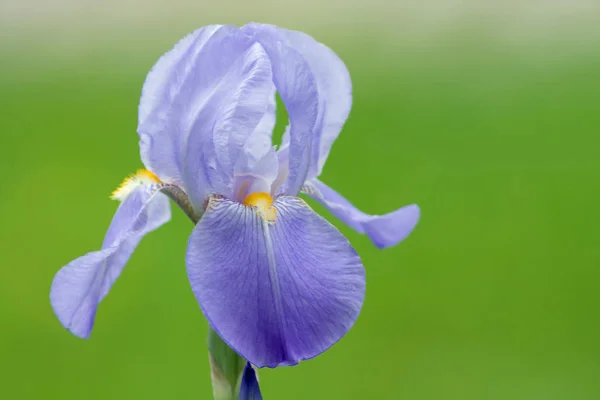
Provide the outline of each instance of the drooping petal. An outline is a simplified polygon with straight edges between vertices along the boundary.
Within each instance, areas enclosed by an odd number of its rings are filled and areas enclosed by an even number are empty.
[[[320,354],[340,339],[350,328],[358,316],[364,299],[365,273],[359,257],[343,235],[299,198],[281,196],[274,201],[276,222],[269,224],[260,210],[221,198],[211,198],[205,214],[196,226],[190,238],[186,260],[188,273],[193,291],[213,329],[240,355],[258,367],[292,365]]]
[[[151,186],[141,186],[136,189],[120,204],[108,230],[101,250],[89,253],[69,263],[56,274],[52,284],[50,298],[52,306],[62,325],[78,337],[87,338],[91,333],[98,304],[106,295],[113,284],[120,274],[131,255],[143,236],[170,220],[170,208],[168,198]]]
[[[281,98],[286,107],[290,122],[289,171],[286,181],[282,186],[282,193],[289,195],[296,195],[299,191],[306,178],[310,164],[311,146],[311,141],[318,127],[319,94],[316,79],[308,63],[301,53],[285,44],[285,40],[274,26],[252,23],[240,29],[263,46],[271,60],[274,83]]]
[[[352,103],[352,86],[349,73],[343,61],[329,48],[303,32],[274,27],[283,38],[285,44],[297,51],[304,57],[314,75],[319,93],[318,122],[319,130],[315,134],[312,140],[311,160],[307,178],[311,179],[320,175],[332,145],[339,134],[349,114]]]
[[[177,122],[173,120],[173,108],[179,96],[187,76],[194,71],[193,61],[202,51],[207,42],[221,27],[220,25],[211,25],[199,29],[188,35],[180,41],[169,51],[161,57],[149,72],[144,83],[139,106],[138,125],[138,132],[140,136],[140,148],[141,158],[146,168],[161,176],[163,180],[172,183],[181,184],[182,165],[179,156],[179,151],[182,139],[179,135],[183,132],[178,129],[173,129]]]
[[[343,222],[358,232],[367,235],[377,247],[382,248],[394,246],[403,240],[409,235],[416,225],[420,217],[420,208],[415,204],[409,205],[387,214],[381,216],[377,215],[369,215],[362,212],[352,205],[349,201],[319,180],[315,179],[307,182],[303,188],[303,192],[309,195],[326,207],[329,211]]]
[[[262,400],[262,396],[261,394],[259,385],[255,371],[251,364],[247,363],[244,370],[242,378],[240,387],[239,400]]]

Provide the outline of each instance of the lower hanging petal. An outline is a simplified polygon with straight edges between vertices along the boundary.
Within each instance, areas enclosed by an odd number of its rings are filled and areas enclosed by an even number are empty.
[[[170,220],[170,208],[168,198],[150,185],[137,188],[121,203],[110,225],[101,250],[89,253],[64,266],[56,275],[53,281],[50,294],[51,304],[62,325],[78,337],[87,338],[91,333],[98,304],[106,295],[112,285],[118,277],[143,236]]]
[[[219,198],[211,199],[204,215],[195,228],[190,238],[186,260],[188,273],[194,293],[205,315],[213,328],[229,346],[257,367],[291,365],[320,354],[339,340],[351,327],[358,316],[363,302],[365,289],[365,273],[359,257],[345,237],[333,226],[313,211],[303,200],[293,197],[278,197],[268,211]]]
[[[420,208],[415,204],[409,205],[387,214],[381,216],[377,215],[369,215],[362,212],[355,207],[346,199],[328,186],[316,179],[306,182],[303,187],[302,191],[312,197],[323,205],[333,214],[343,222],[358,232],[367,235],[377,247],[382,248],[394,246],[406,238],[412,231],[416,225],[420,217]]]
[[[240,387],[239,400],[262,400],[262,397],[257,377],[254,369],[250,363],[247,363],[245,368],[243,374]]]

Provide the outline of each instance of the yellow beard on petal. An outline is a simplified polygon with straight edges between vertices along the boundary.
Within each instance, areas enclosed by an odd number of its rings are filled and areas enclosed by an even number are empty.
[[[277,218],[276,214],[276,210],[273,204],[273,199],[269,193],[263,192],[256,192],[248,195],[243,201],[243,205],[250,207],[252,207],[257,211],[258,215],[265,219],[269,224],[274,224]]]
[[[122,201],[136,188],[141,185],[156,184],[163,182],[152,172],[144,169],[139,169],[136,173],[129,176],[124,180],[118,188],[113,191],[111,195],[111,199],[116,200]]]

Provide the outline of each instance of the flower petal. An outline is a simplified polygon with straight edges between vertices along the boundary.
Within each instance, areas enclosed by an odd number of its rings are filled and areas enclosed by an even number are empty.
[[[170,183],[181,184],[181,161],[178,154],[180,148],[182,131],[175,128],[178,122],[173,120],[173,108],[179,97],[187,76],[194,71],[193,62],[209,40],[222,26],[212,25],[197,30],[188,35],[180,41],[169,51],[160,58],[148,74],[144,83],[139,106],[138,127],[138,132],[140,136],[140,148],[141,158],[146,168],[160,176],[162,180]]]
[[[52,306],[61,323],[75,335],[84,338],[89,337],[93,325],[98,303],[104,298],[113,284],[120,274],[131,255],[143,236],[170,220],[170,208],[168,198],[155,190],[152,186],[140,186],[121,203],[110,225],[101,250],[89,253],[69,263],[56,274],[51,287],[50,298]]]
[[[272,116],[272,110],[267,110],[272,104],[274,86],[272,82],[271,64],[268,57],[260,44],[256,43],[240,55],[219,84],[219,92],[223,93],[220,104],[221,110],[216,120],[213,134],[217,156],[226,176],[231,177],[233,173],[235,163],[246,146],[251,135],[262,133],[266,127],[258,124],[268,125]],[[241,40],[241,45],[247,45],[247,40]],[[262,117],[266,116],[265,122]],[[236,45],[231,48],[235,50]]]
[[[244,148],[247,140],[258,127],[268,110],[273,91],[273,87],[270,60],[261,45],[253,42],[239,30],[232,28],[225,36],[213,39],[207,43],[202,55],[194,64],[194,68],[202,73],[190,75],[187,86],[195,92],[190,95],[197,100],[181,107],[189,110],[188,115],[183,118],[189,122],[187,137],[182,164],[184,171],[184,182],[189,195],[194,204],[203,204],[206,197],[211,192],[231,197],[233,193],[233,175],[235,164]]]
[[[304,57],[315,77],[319,95],[318,120],[320,130],[316,132],[312,142],[311,161],[307,179],[315,178],[320,175],[332,145],[339,134],[349,114],[352,103],[352,86],[349,73],[343,61],[329,48],[305,33],[281,28],[275,28],[284,39],[284,43],[298,52]]]
[[[270,225],[258,210],[221,198],[211,198],[205,214],[196,226],[190,238],[186,260],[188,273],[194,293],[205,315],[213,328],[229,346],[257,367],[291,365],[320,354],[340,339],[351,327],[358,316],[364,299],[365,273],[359,257],[344,236],[333,226],[317,214],[301,199],[293,197],[278,197],[274,202],[277,220]]]
[[[270,148],[265,154],[258,159],[254,158],[258,153],[246,149],[239,157],[234,170],[235,184],[234,188],[235,196],[235,200],[242,202],[248,194],[256,192],[263,192],[270,193],[272,185],[278,175],[278,169],[279,163],[275,148]]]
[[[241,28],[241,30],[260,43],[266,51],[271,61],[274,83],[281,98],[286,107],[290,121],[289,172],[286,182],[282,186],[282,193],[293,195],[297,194],[306,178],[310,164],[311,141],[317,129],[319,102],[317,83],[308,63],[298,51],[286,45],[284,39],[273,25],[251,23]]]
[[[247,363],[244,370],[242,378],[240,387],[239,400],[262,400],[260,389],[255,370],[250,363]]]
[[[245,151],[251,154],[254,159],[260,159],[273,147],[272,140],[272,135],[276,120],[276,95],[275,86],[272,84],[271,92],[268,96],[266,111],[253,133],[247,138],[244,148]]]
[[[315,179],[311,181],[307,181],[302,190],[325,206],[329,211],[346,224],[358,232],[365,234],[370,238],[377,247],[382,248],[394,246],[406,238],[412,231],[416,225],[420,217],[420,208],[415,204],[409,205],[382,216],[365,214],[353,206],[349,201],[319,180]]]
[[[214,192],[230,196],[233,189],[233,171],[235,163],[248,138],[257,129],[266,130],[275,112],[272,108],[274,88],[269,58],[260,44],[256,43],[234,26],[210,26],[195,31],[179,43],[159,61],[149,74],[145,84],[140,105],[140,121],[138,129],[141,139],[143,161],[164,180],[170,181],[184,187],[196,209],[201,208],[207,195]]]
[[[278,176],[279,168],[279,163],[276,150],[272,144],[272,133],[275,122],[276,101],[275,100],[275,87],[272,85],[272,90],[268,98],[267,110],[252,134],[247,138],[242,151],[239,155],[234,168],[234,194],[235,199],[241,202],[250,192],[264,192],[271,193],[272,184]]]

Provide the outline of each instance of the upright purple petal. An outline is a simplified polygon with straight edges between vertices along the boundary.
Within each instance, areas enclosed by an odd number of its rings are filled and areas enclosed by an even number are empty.
[[[160,60],[150,73],[145,84],[140,107],[140,124],[138,129],[142,140],[143,156],[157,175],[170,177],[184,187],[196,209],[201,208],[208,193],[232,194],[234,166],[248,138],[256,129],[266,130],[274,114],[272,106],[274,89],[270,60],[262,46],[233,26],[212,26],[197,30],[184,39]],[[162,169],[162,164],[170,166]]]
[[[239,400],[262,400],[262,396],[261,394],[259,385],[255,371],[251,364],[247,363],[244,370],[242,378],[240,387]]]
[[[308,175],[309,179],[319,176],[333,143],[338,136],[349,114],[352,103],[352,86],[349,73],[344,63],[331,49],[304,33],[275,27],[286,45],[299,52],[305,59],[313,73],[316,81],[319,96],[318,119],[317,124],[319,128],[315,133],[312,140],[311,160]]]
[[[297,195],[306,178],[310,164],[311,146],[311,141],[317,129],[319,106],[319,95],[316,79],[308,63],[301,53],[285,44],[285,40],[274,26],[253,23],[244,26],[240,29],[254,40],[258,41],[265,49],[271,61],[273,72],[273,79],[278,92],[287,110],[290,122],[289,171],[286,181],[282,186],[281,192],[290,195]]]
[[[218,193],[230,197],[233,193],[233,173],[235,164],[247,139],[257,128],[268,108],[273,86],[270,62],[263,48],[234,27],[223,27],[206,45],[201,55],[193,62],[196,73],[188,75],[183,98],[192,98],[187,104],[180,104],[180,118],[186,122],[182,127],[186,132],[181,135],[186,138],[183,152],[184,184],[193,203],[201,204],[209,193]]]
[[[250,137],[249,136],[246,142],[246,148],[251,151],[255,152],[255,157],[259,158],[267,152],[272,146],[272,135],[276,121],[276,89],[273,83],[271,87],[271,92],[268,96],[268,101],[266,111],[261,120]]]
[[[265,125],[269,125],[273,116],[270,107],[272,106],[274,86],[272,82],[271,64],[267,55],[260,44],[255,43],[239,55],[219,84],[219,92],[224,94],[220,97],[215,94],[211,101],[220,100],[220,104],[215,101],[215,106],[221,108],[215,123],[213,134],[217,155],[226,175],[230,177],[233,172],[235,164],[243,150],[247,147],[248,141],[251,135],[256,136],[265,130]],[[248,39],[244,38],[239,44],[246,45]],[[237,50],[236,46],[232,46],[231,51]],[[225,49],[221,46],[221,56]],[[232,59],[237,55],[232,54]]]
[[[267,110],[252,134],[247,138],[242,151],[239,155],[234,168],[234,198],[241,202],[246,195],[252,192],[264,192],[271,193],[272,185],[278,175],[279,169],[279,162],[277,156],[276,150],[272,144],[272,133],[275,122],[275,112],[276,108],[275,97],[275,87],[273,86],[268,99]]]
[[[343,222],[358,232],[365,234],[370,238],[377,247],[382,248],[394,246],[406,238],[412,231],[416,225],[420,217],[420,208],[415,204],[409,205],[387,214],[381,216],[377,215],[369,215],[362,212],[356,208],[346,199],[328,186],[316,179],[307,182],[303,188],[303,192],[309,195],[318,201]]]
[[[131,255],[143,236],[170,220],[170,208],[168,198],[155,190],[152,186],[141,186],[136,189],[121,203],[114,216],[107,233],[101,250],[89,253],[69,263],[56,274],[52,284],[50,298],[52,306],[62,325],[75,335],[84,338],[90,337],[98,304],[106,295],[113,284],[120,274]]]
[[[182,165],[178,154],[182,139],[180,129],[173,129],[179,122],[174,120],[174,107],[181,93],[186,77],[191,73],[195,73],[193,61],[201,52],[208,41],[222,26],[212,25],[197,30],[187,36],[180,41],[169,51],[160,58],[148,74],[144,83],[139,106],[138,127],[138,132],[140,136],[140,148],[141,158],[146,168],[161,176],[162,180],[172,183],[181,184]]]
[[[339,231],[316,213],[301,199],[293,197],[279,197],[273,202],[277,220],[270,224],[257,209],[221,198],[212,198],[203,217],[196,226],[190,238],[186,260],[188,273],[194,294],[211,325],[229,346],[257,367],[291,365],[320,354],[340,339],[351,327],[358,316],[364,299],[365,273],[359,257],[349,243]]]

